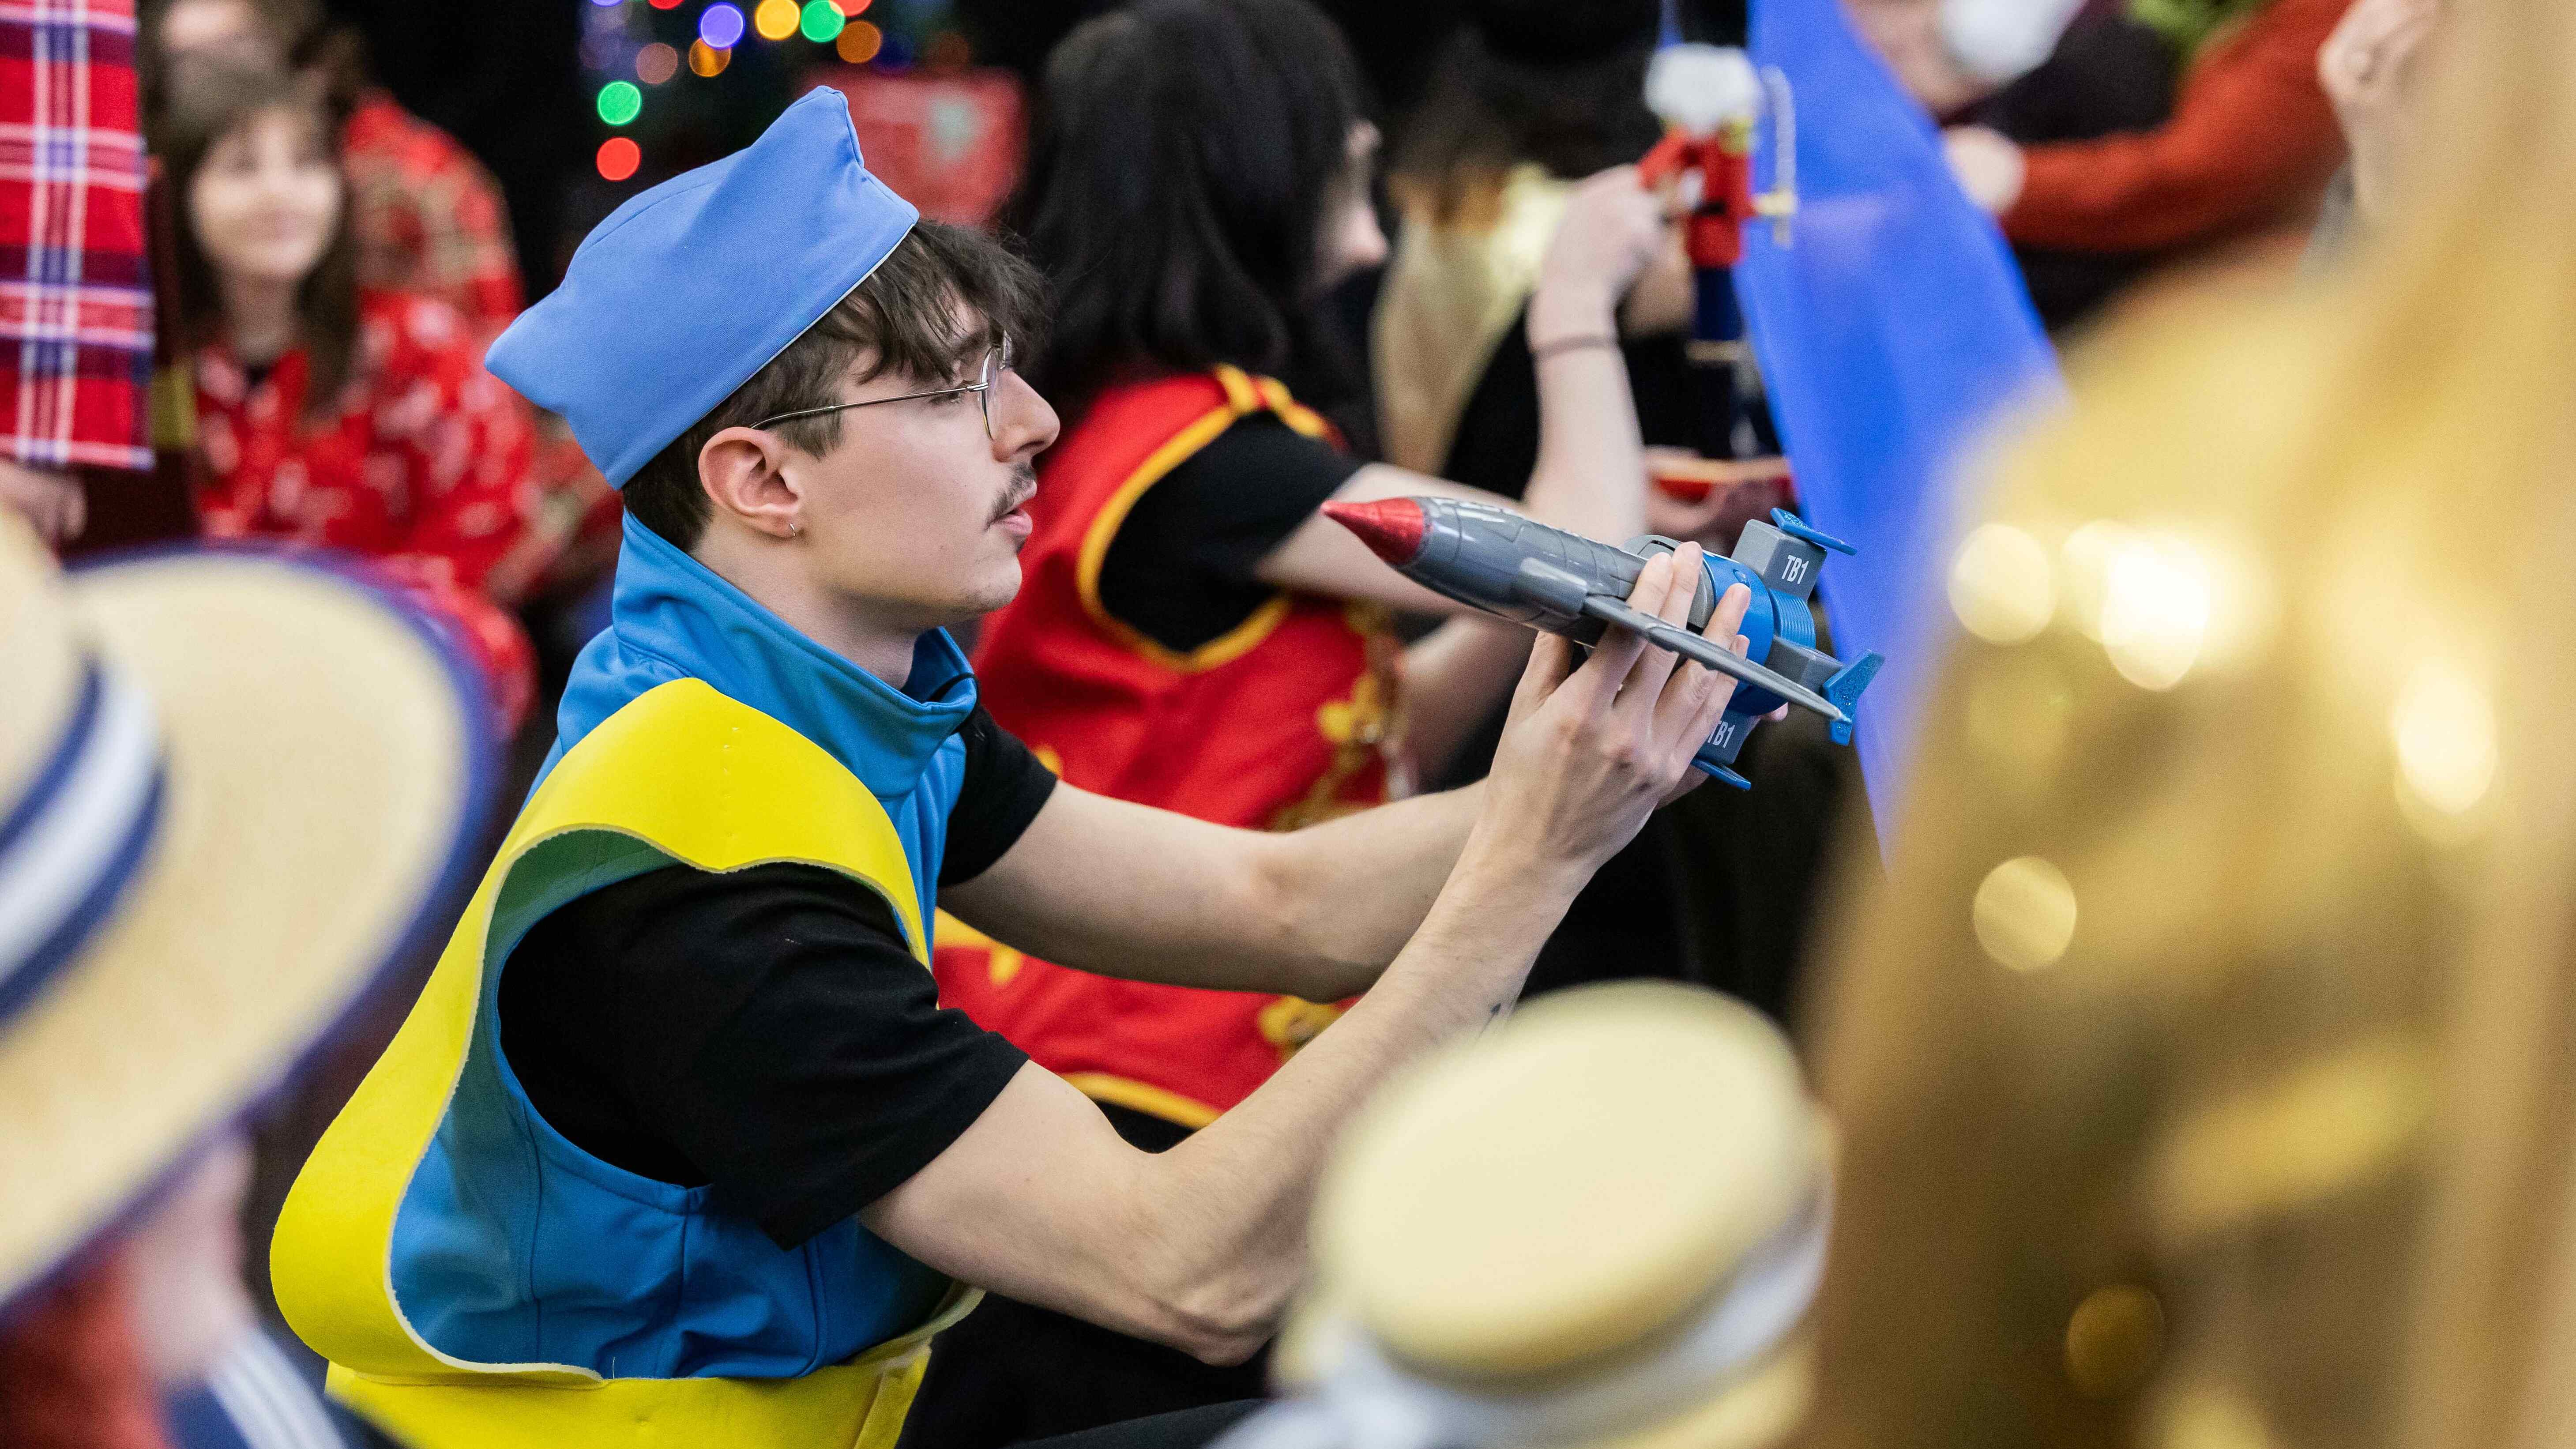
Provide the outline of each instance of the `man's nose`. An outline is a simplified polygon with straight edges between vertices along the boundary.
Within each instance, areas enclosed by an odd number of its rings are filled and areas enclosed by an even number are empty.
[[[1001,461],[1024,461],[1043,451],[1057,439],[1061,425],[1057,413],[1041,394],[1015,371],[1005,371],[995,384],[995,454]]]

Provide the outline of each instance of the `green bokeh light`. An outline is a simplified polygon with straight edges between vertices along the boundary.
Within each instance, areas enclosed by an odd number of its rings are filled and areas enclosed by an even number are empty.
[[[832,42],[846,26],[846,19],[833,0],[809,0],[802,9],[800,29],[805,38],[818,43]]]
[[[602,120],[612,126],[623,125],[635,119],[642,107],[642,93],[634,83],[618,80],[603,86],[597,96],[597,111]]]

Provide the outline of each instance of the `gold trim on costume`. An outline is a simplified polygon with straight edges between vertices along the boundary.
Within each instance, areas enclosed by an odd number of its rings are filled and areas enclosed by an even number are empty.
[[[1092,1100],[1137,1110],[1195,1131],[1208,1125],[1221,1116],[1220,1110],[1179,1094],[1135,1080],[1106,1073],[1068,1073],[1063,1078]]]
[[[1212,370],[1229,402],[1198,417],[1155,450],[1114,491],[1087,528],[1077,557],[1076,592],[1088,617],[1123,646],[1161,666],[1185,673],[1205,672],[1242,657],[1285,620],[1293,604],[1288,591],[1276,593],[1233,629],[1187,653],[1170,650],[1109,614],[1099,597],[1098,584],[1105,556],[1119,528],[1142,494],[1242,417],[1266,407],[1253,381],[1238,369],[1222,365]],[[1305,419],[1277,409],[1292,428],[1309,436],[1320,436],[1321,420],[1288,399],[1283,387],[1278,396]]]

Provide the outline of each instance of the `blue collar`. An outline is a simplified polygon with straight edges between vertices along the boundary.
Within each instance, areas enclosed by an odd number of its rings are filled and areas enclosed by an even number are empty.
[[[609,627],[581,650],[559,710],[559,734],[545,772],[594,727],[645,691],[678,678],[696,677],[731,698],[769,714],[827,750],[881,800],[896,801],[913,790],[936,752],[962,726],[977,702],[975,679],[960,650],[944,630],[925,632],[916,642],[910,679],[901,691],[814,642],[702,564],[629,516],[614,582]]]

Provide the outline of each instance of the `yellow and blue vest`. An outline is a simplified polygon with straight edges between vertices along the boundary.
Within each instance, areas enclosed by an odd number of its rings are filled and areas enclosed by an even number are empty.
[[[925,1363],[927,1337],[971,1307],[973,1295],[847,1220],[790,1251],[708,1202],[709,1188],[679,1188],[615,1168],[562,1138],[532,1108],[500,1050],[496,1005],[501,963],[538,919],[587,892],[672,863],[718,872],[789,860],[836,869],[883,895],[926,964],[938,863],[964,770],[960,727],[975,706],[974,677],[944,632],[922,636],[907,689],[897,690],[807,640],[685,554],[629,520],[609,629],[584,650],[564,699],[559,744],[405,1025],[308,1162],[280,1220],[271,1263],[281,1306],[301,1336],[333,1362],[332,1392],[423,1448],[654,1443],[890,1447]]]

